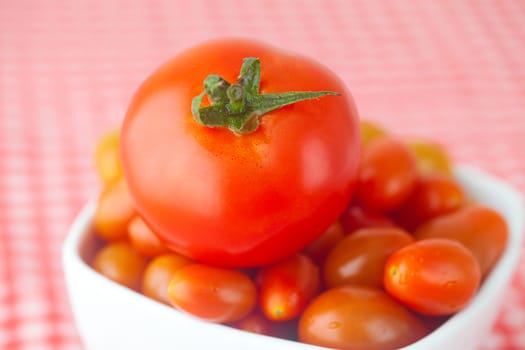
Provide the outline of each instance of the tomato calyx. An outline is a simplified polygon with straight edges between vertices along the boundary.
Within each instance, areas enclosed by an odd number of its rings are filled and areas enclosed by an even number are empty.
[[[259,117],[269,112],[291,104],[328,95],[340,95],[339,93],[330,91],[312,91],[288,92],[265,94],[260,94],[259,90],[261,75],[261,64],[258,58],[249,57],[244,59],[237,82],[232,84],[216,74],[209,75],[204,81],[204,91],[192,99],[192,113],[197,121],[201,124],[210,127],[226,127],[237,134],[246,134],[255,131],[259,125]],[[211,105],[200,107],[205,94],[209,98]]]

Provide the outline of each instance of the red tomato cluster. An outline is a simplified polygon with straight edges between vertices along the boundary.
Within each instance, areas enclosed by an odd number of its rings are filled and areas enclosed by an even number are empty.
[[[229,268],[213,266],[181,255],[169,249],[146,224],[134,209],[126,184],[120,172],[119,160],[113,156],[118,145],[112,132],[108,136],[113,141],[102,140],[97,150],[97,166],[106,186],[99,198],[93,226],[103,242],[91,265],[102,274],[153,299],[208,321],[223,323],[242,330],[296,340],[302,342],[341,349],[394,349],[410,344],[425,336],[450,316],[463,308],[472,300],[484,278],[488,275],[506,246],[508,233],[505,222],[498,213],[471,200],[451,175],[451,164],[445,151],[437,145],[423,140],[405,140],[389,135],[372,123],[363,121],[361,127],[363,149],[354,197],[340,217],[316,240],[303,249],[273,263],[247,268]]]

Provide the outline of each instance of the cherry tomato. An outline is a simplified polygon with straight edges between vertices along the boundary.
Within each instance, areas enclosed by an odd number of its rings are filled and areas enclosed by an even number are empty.
[[[392,210],[401,204],[410,194],[417,180],[417,169],[414,157],[406,145],[400,141],[392,137],[383,137],[377,139],[372,142],[364,149],[359,174],[356,190],[357,201],[371,210],[382,211]]]
[[[412,231],[425,221],[438,216],[452,212],[467,203],[466,195],[460,185],[451,177],[440,174],[431,174],[433,175],[422,176],[417,183],[414,189],[406,201],[392,213],[397,223],[406,229]]]
[[[168,296],[168,286],[175,272],[182,267],[191,263],[192,261],[176,253],[167,253],[156,257],[150,261],[145,270],[142,280],[142,285],[141,290],[144,295],[161,302],[169,305],[170,303]]]
[[[256,304],[256,288],[253,282],[245,275],[235,270],[220,268],[202,264],[190,264],[176,270],[168,287],[168,296],[171,303],[176,308],[208,321],[223,323],[237,321],[247,316],[253,309]]]
[[[269,320],[258,311],[254,311],[244,318],[239,321],[232,323],[231,326],[235,328],[254,333],[258,334],[269,335],[273,335],[273,323]]]
[[[372,211],[366,208],[364,208],[358,205],[350,205],[343,213],[340,219],[345,234],[350,234],[357,230],[362,228],[373,227],[395,227],[394,222],[386,215],[382,213]]]
[[[338,349],[381,350],[396,349],[412,343],[424,336],[428,333],[423,323],[405,308],[380,289],[371,287],[349,285],[331,289],[321,294],[312,301],[302,315],[299,322],[299,340],[306,343]]]
[[[132,245],[142,254],[149,257],[153,257],[170,251],[151,230],[143,220],[140,216],[136,215],[128,224],[128,236]]]
[[[384,136],[387,134],[385,130],[378,125],[378,124],[368,120],[361,119],[360,124],[361,139],[362,143],[363,149],[371,142],[376,139]]]
[[[321,265],[331,250],[344,236],[343,228],[339,221],[337,221],[329,227],[322,236],[318,238],[304,249],[303,248],[303,253],[307,254],[316,264]]]
[[[323,270],[323,274],[325,282],[328,287],[334,287],[346,284],[358,284],[379,287],[383,287],[383,277],[384,269],[387,257],[395,251],[413,242],[413,238],[406,232],[397,228],[365,228],[354,232],[352,235],[347,236],[335,246],[326,259]]]
[[[449,239],[433,238],[415,242],[393,253],[388,259],[385,267],[384,280],[385,289],[392,295],[414,310],[427,315],[450,315],[464,308],[471,300],[477,292],[481,278],[481,273],[479,265],[473,254],[459,242]]]
[[[94,216],[93,223],[96,233],[102,238],[107,241],[113,241],[127,239],[127,228],[130,221],[136,213],[126,183],[121,179],[115,183],[107,186],[101,194],[98,200],[96,210]]]
[[[288,321],[298,316],[306,306],[309,301],[319,289],[320,283],[319,269],[308,256],[301,254],[297,254],[290,257],[262,268],[261,269],[256,279],[259,289],[259,306],[264,315],[271,320],[276,321]]]
[[[309,59],[249,40],[228,39],[208,42],[185,51],[155,71],[138,90],[128,110],[121,130],[121,150],[124,172],[139,213],[158,236],[176,251],[200,261],[221,266],[255,266],[272,262],[298,251],[318,237],[339,217],[352,195],[360,154],[360,140],[358,118],[354,102],[343,81],[325,67]],[[322,91],[337,92],[339,96],[324,96],[295,103],[262,114],[265,110],[258,101],[270,101],[267,94],[297,91]],[[206,97],[201,94],[206,79]],[[241,70],[241,79],[235,82]]]
[[[415,239],[440,238],[445,238],[457,240],[469,249],[477,259],[481,268],[482,275],[485,277],[497,261],[506,247],[508,238],[508,228],[506,223],[500,214],[492,209],[479,205],[471,205],[462,208],[452,213],[438,217],[427,222],[418,228],[415,233]]]
[[[139,289],[144,270],[146,266],[147,262],[146,258],[141,255],[126,241],[119,241],[108,244],[101,249],[95,256],[92,263],[92,267],[101,274],[122,285],[135,290]]]
[[[119,180],[123,177],[122,172],[122,167],[120,159],[119,146],[119,130],[112,130],[103,135],[96,148],[95,153],[95,162],[96,168],[100,177],[105,184],[110,184]]]
[[[432,141],[420,139],[411,139],[406,142],[408,146],[416,156],[417,165],[418,169],[421,174],[431,174],[440,173],[446,175],[452,175],[452,169],[450,157],[444,147]]]

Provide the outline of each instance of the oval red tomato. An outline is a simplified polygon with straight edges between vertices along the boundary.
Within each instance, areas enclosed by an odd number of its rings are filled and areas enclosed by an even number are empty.
[[[347,236],[336,245],[329,254],[326,259],[323,268],[323,275],[325,283],[328,287],[334,287],[349,284],[355,284],[373,286],[380,288],[383,286],[383,273],[386,261],[389,255],[401,248],[413,242],[412,236],[403,230],[398,228],[385,228],[364,228],[356,231],[352,234]]]
[[[393,137],[384,136],[371,141],[363,151],[363,155],[360,166],[357,185],[356,196],[357,202],[369,209],[375,211],[386,211],[395,209],[408,197],[415,186],[418,174],[415,156],[411,152],[409,148],[401,141]]]
[[[107,184],[97,201],[97,205],[93,220],[94,229],[98,236],[109,242],[124,240],[127,238],[127,228],[129,223],[136,213],[126,182],[121,179],[113,183]]]
[[[414,342],[428,333],[425,324],[381,289],[354,285],[348,285],[341,287],[330,289],[321,294],[311,302],[300,318],[298,331],[301,342],[339,349],[379,350],[386,349],[397,349]]]
[[[355,105],[343,82],[325,67],[309,59],[249,40],[222,40],[208,42],[184,52],[155,71],[138,90],[130,106],[121,131],[121,149],[124,173],[138,211],[148,224],[172,249],[200,261],[217,265],[253,266],[277,260],[301,249],[325,231],[341,214],[352,195],[360,153],[359,125]],[[209,127],[201,125],[192,114],[192,100],[203,92],[203,81],[211,74],[217,74],[232,83],[238,78],[243,58],[258,57],[261,66],[260,94],[296,91],[334,91],[341,96],[327,96],[291,104],[264,114],[257,129],[250,134],[239,134],[222,127]],[[203,99],[203,105],[211,103]]]
[[[259,288],[259,306],[264,315],[270,320],[282,322],[290,320],[296,317],[303,311],[307,304],[319,289],[320,283],[320,275],[318,266],[307,255],[301,254],[296,254],[292,256],[262,268],[259,272],[256,280]]]
[[[170,251],[149,228],[140,216],[136,215],[128,224],[127,230],[128,232],[128,238],[132,245],[143,255],[149,257],[154,257],[165,253],[169,253]]]
[[[470,250],[478,260],[482,272],[482,276],[486,276],[498,260],[506,248],[509,234],[507,225],[504,219],[499,213],[492,209],[481,205],[469,205],[451,213],[437,217],[426,222],[417,229],[414,234],[416,239],[441,238],[452,239],[458,241]]]
[[[475,257],[468,249],[458,242],[450,239],[434,238],[418,241],[410,244],[390,255],[385,265],[384,280],[385,290],[411,308],[423,314],[436,316],[445,315],[450,315],[460,310],[467,305],[477,292],[481,279],[481,270]]]
[[[118,241],[109,243],[97,252],[93,259],[92,264],[93,268],[101,274],[114,281],[131,289],[138,290],[140,286],[144,271],[147,265],[147,259],[138,252],[129,242],[123,241]]]
[[[245,275],[238,271],[201,264],[189,264],[175,270],[168,286],[168,298],[171,304],[178,309],[205,320],[221,323],[239,321],[248,315],[256,305],[256,288],[253,282]]]
[[[402,205],[391,213],[396,222],[411,232],[427,220],[447,214],[454,211],[462,206],[467,202],[467,198],[459,183],[449,176],[437,173],[420,177],[412,192]]]

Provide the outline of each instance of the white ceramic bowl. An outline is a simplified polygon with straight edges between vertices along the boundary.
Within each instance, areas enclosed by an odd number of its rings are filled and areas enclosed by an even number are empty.
[[[134,350],[153,349],[157,350],[188,349],[239,349],[306,350],[323,348],[292,341],[249,333],[225,326],[202,321],[177,311],[171,307],[158,303],[113,282],[91,269],[84,259],[92,253],[98,241],[91,231],[91,223],[96,203],[89,202],[75,220],[63,245],[63,262],[69,297],[78,330],[88,350],[110,350],[119,349]],[[496,317],[507,286],[515,268],[521,251],[524,227],[524,202],[519,192],[503,182],[479,170],[468,167],[458,167],[455,175],[470,196],[501,213],[509,224],[510,236],[505,252],[469,306],[452,317],[430,335],[402,350],[476,349],[491,327]]]

